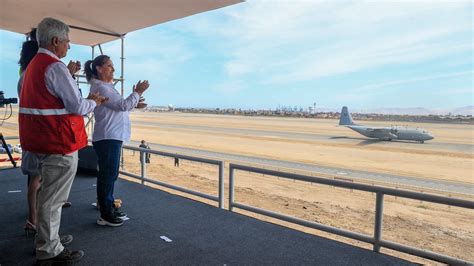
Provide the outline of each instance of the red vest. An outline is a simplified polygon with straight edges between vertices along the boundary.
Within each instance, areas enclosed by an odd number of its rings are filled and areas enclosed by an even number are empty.
[[[85,130],[84,121],[82,115],[72,114],[67,111],[61,99],[52,95],[46,88],[45,79],[45,74],[49,65],[60,61],[44,53],[38,53],[32,60],[25,71],[20,98],[19,125],[19,132],[21,145],[23,150],[43,154],[67,154],[79,150],[87,145],[87,136]]]

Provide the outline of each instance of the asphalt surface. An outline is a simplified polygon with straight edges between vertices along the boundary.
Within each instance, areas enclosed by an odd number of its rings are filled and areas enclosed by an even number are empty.
[[[96,221],[99,216],[98,210],[90,204],[96,200],[95,177],[78,174],[75,179],[69,196],[72,206],[62,210],[60,234],[72,234],[74,240],[68,247],[72,250],[82,249],[86,255],[76,265],[264,265],[415,265],[409,261],[303,232],[250,217],[172,194],[120,178],[115,184],[114,195],[123,201],[122,210],[126,212],[130,219],[125,221],[123,226],[113,228],[96,225]],[[33,237],[26,237],[22,228],[26,218],[26,178],[19,169],[0,170],[0,207],[2,214],[0,221],[0,265],[34,265],[33,245],[34,241]]]
[[[337,176],[355,180],[381,182],[396,185],[400,185],[416,187],[423,191],[423,188],[450,193],[459,193],[463,194],[474,195],[474,184],[466,184],[446,181],[425,179],[421,178],[397,175],[377,173],[365,171],[359,171],[340,168],[323,166],[280,160],[241,155],[189,148],[167,145],[153,143],[149,143],[152,149],[164,151],[172,153],[180,153],[193,156],[210,158],[220,160],[237,163],[247,163],[255,165],[269,166],[285,171],[292,169],[308,171],[316,173],[321,173],[326,175]],[[129,145],[138,146],[139,142],[134,141]]]
[[[315,173],[320,173],[326,175],[343,177],[348,179],[381,182],[389,184],[419,188],[420,192],[424,189],[435,190],[448,193],[458,193],[470,195],[474,195],[474,183],[469,184],[465,183],[440,180],[434,180],[416,177],[354,170],[288,161],[248,156],[241,154],[235,154],[158,144],[153,143],[151,148],[176,153],[180,153],[197,156],[238,163],[245,163],[256,164],[284,170],[290,169],[309,171]],[[134,125],[142,125],[159,127],[163,129],[168,129],[192,131],[199,131],[209,133],[221,133],[252,137],[252,136],[284,138],[294,140],[334,142],[335,143],[344,143],[363,146],[373,144],[382,145],[387,148],[394,147],[399,147],[409,145],[409,149],[432,150],[441,150],[451,152],[457,152],[470,154],[474,154],[474,145],[470,144],[466,144],[435,142],[428,142],[421,144],[415,142],[401,141],[386,142],[364,138],[358,138],[342,136],[336,136],[306,133],[269,131],[250,129],[241,129],[221,127],[215,127],[155,122],[134,121]],[[6,122],[2,125],[7,127],[16,126],[16,124]],[[136,146],[138,142],[131,142]]]
[[[233,134],[247,136],[274,137],[296,140],[309,141],[324,141],[329,143],[334,142],[334,143],[339,142],[363,146],[377,143],[379,145],[395,145],[400,146],[396,144],[410,144],[409,148],[414,149],[427,150],[425,149],[435,150],[433,149],[451,152],[472,153],[474,152],[474,144],[445,143],[441,142],[430,142],[428,141],[423,144],[407,141],[399,141],[395,140],[391,142],[387,142],[370,139],[363,137],[352,137],[342,136],[326,135],[306,133],[269,131],[263,130],[230,128],[222,127],[214,127],[194,125],[189,125],[155,122],[134,121],[133,124],[137,125],[156,126],[165,129],[189,130],[205,132]],[[349,135],[353,134],[348,130]]]

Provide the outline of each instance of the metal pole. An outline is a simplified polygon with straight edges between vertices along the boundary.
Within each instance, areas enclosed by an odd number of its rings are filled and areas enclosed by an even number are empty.
[[[91,60],[93,60],[95,55],[95,46],[91,46],[92,54]]]
[[[121,39],[121,80],[121,94],[123,98],[124,92],[124,79],[123,81],[124,73],[124,37],[122,34]],[[145,165],[145,161],[142,161],[142,184],[143,186],[144,182],[143,178],[145,178],[145,172],[146,170]],[[122,150],[122,170],[123,168],[123,163],[124,159],[123,154],[123,147]],[[100,49],[100,46],[99,47]]]
[[[377,192],[376,197],[376,208],[375,215],[374,234],[374,238],[373,251],[379,253],[380,251],[380,243],[382,236],[382,231],[383,211],[383,204],[384,194],[380,192]]]
[[[144,183],[144,179],[146,176],[146,166],[145,162],[146,154],[145,152],[140,152],[141,171],[141,182],[142,186]]]
[[[122,34],[121,39],[121,72],[121,94],[123,97],[124,93],[124,60],[124,37]]]
[[[231,211],[233,210],[234,194],[234,170],[229,164],[229,207],[228,205],[229,211]]]
[[[219,208],[224,209],[224,162],[222,161],[219,165]]]
[[[124,150],[122,146],[121,151],[121,153],[120,166],[123,171],[124,169]]]

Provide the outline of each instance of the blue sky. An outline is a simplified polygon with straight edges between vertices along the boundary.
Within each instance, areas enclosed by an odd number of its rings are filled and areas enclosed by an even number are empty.
[[[359,108],[402,107],[423,107],[431,109],[446,109],[474,105],[473,78],[473,1],[304,1],[298,0],[254,1],[250,0],[244,3],[170,22],[127,34],[125,41],[125,93],[130,93],[132,84],[141,79],[148,79],[152,87],[144,94],[150,105],[173,105],[179,107],[262,108],[275,108],[279,106],[312,106],[315,101],[318,107],[339,109],[343,105]],[[5,91],[5,97],[16,97],[16,85],[18,78],[18,61],[23,35],[0,30],[0,90]],[[117,69],[116,76],[120,76],[120,41],[103,44],[104,53],[111,56]],[[75,59],[84,63],[91,55],[90,47],[73,45],[64,61]],[[87,85],[81,85],[82,90],[88,92]]]

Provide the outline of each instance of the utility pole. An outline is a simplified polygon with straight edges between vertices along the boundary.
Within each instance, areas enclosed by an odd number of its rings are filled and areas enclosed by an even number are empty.
[[[316,102],[314,102],[313,105],[313,113],[316,114]]]

